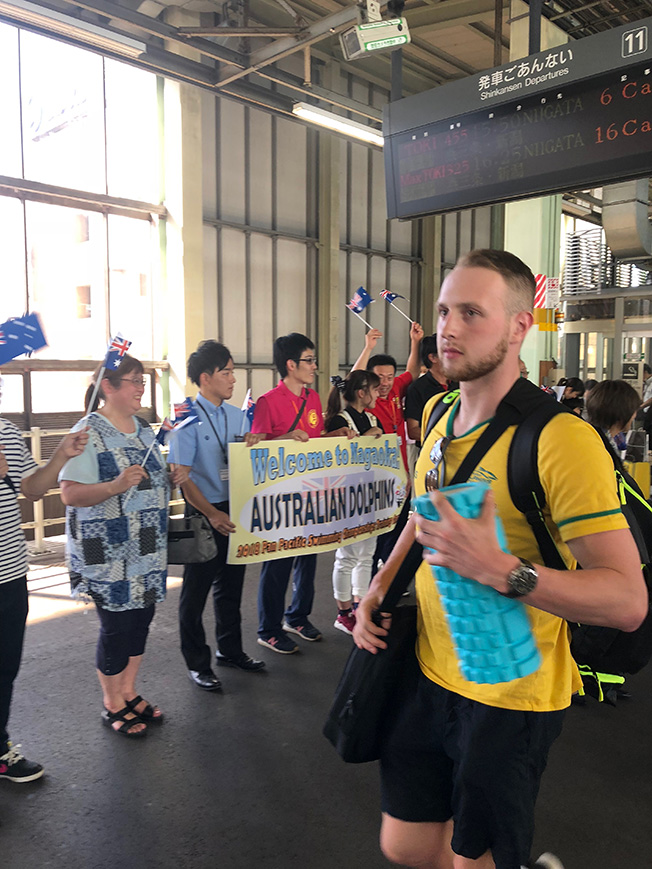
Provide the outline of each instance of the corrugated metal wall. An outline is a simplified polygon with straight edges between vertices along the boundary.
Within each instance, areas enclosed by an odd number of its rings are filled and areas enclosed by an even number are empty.
[[[203,129],[205,254],[204,275],[207,301],[215,297],[215,311],[206,310],[207,335],[213,333],[231,349],[240,377],[233,400],[238,403],[249,385],[256,397],[272,387],[277,380],[272,363],[273,338],[294,330],[308,334],[317,343],[318,192],[319,186],[318,133],[298,123],[206,94],[203,98]],[[357,357],[363,345],[365,326],[344,307],[360,284],[375,297],[386,287],[410,299],[397,303],[416,319],[421,309],[421,257],[417,222],[386,221],[383,154],[374,148],[342,139],[340,143],[340,367],[344,371]],[[444,216],[442,223],[442,278],[461,252],[490,243],[490,208]],[[384,346],[376,349],[392,353],[403,366],[409,350],[409,323],[381,300],[366,309],[367,321],[384,332]],[[377,86],[349,79],[344,82],[348,95],[362,102],[381,105],[385,98]]]

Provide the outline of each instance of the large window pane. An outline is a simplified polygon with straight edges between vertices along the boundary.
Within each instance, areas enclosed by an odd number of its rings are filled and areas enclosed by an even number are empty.
[[[106,292],[105,288],[106,246],[104,217],[100,214],[27,201],[26,209],[29,272],[28,277],[30,309],[41,314],[49,346],[40,352],[40,356],[63,359],[100,359],[106,351]]]
[[[146,221],[110,215],[108,219],[110,325],[112,334],[120,332],[133,343],[131,350],[136,357],[142,359],[151,359],[153,355],[152,346],[152,282],[151,278],[153,245],[152,226]]]
[[[159,156],[158,135],[157,80],[154,74],[133,68],[117,61],[105,59],[107,162],[108,191],[110,195],[152,202],[159,202]]]
[[[22,315],[27,308],[25,273],[25,252],[23,214],[23,205],[19,200],[7,197],[0,197],[0,241],[2,252],[0,259],[0,324],[9,318]]]
[[[21,74],[25,178],[71,188],[104,193],[106,189],[105,170],[103,76],[102,57],[89,52],[21,29]]]
[[[0,174],[17,177],[21,176],[22,172],[20,148],[20,117],[18,63],[18,29],[0,22],[0,130]]]

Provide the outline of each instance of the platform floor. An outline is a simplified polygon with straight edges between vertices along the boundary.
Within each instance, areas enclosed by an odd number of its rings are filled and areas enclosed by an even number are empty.
[[[378,852],[378,786],[376,765],[344,766],[321,734],[321,727],[351,640],[332,628],[334,612],[330,582],[331,555],[319,556],[314,622],[325,632],[322,643],[301,643],[301,653],[284,658],[255,645],[257,570],[248,571],[243,612],[246,650],[267,659],[268,671],[256,675],[219,668],[225,691],[218,694],[203,693],[188,681],[178,648],[176,616],[179,588],[174,582],[166,602],[158,608],[142,672],[142,694],[162,706],[168,721],[141,741],[129,741],[100,726],[101,702],[93,665],[97,620],[91,608],[68,603],[66,582],[55,553],[38,564],[32,576],[31,615],[23,666],[17,681],[11,723],[12,734],[28,756],[45,764],[48,776],[28,786],[0,782],[0,866],[4,869],[135,869],[139,867],[187,869],[380,869],[389,865]],[[540,795],[535,848],[556,852],[569,869],[652,869],[652,669],[629,680],[634,697],[613,708],[592,701],[569,711],[564,732],[553,751]]]

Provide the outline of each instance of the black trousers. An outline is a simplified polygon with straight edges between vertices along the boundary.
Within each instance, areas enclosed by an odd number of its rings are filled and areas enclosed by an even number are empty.
[[[206,563],[185,565],[179,608],[181,650],[189,670],[203,671],[211,668],[211,650],[207,644],[202,617],[208,594],[211,589],[215,616],[217,650],[226,657],[234,658],[242,655],[241,616],[240,610],[245,570],[245,566],[226,564],[228,536],[221,534],[213,529],[218,549],[216,557]],[[228,513],[229,508],[228,502],[213,505],[219,510]]]
[[[18,579],[0,584],[0,755],[6,753],[8,736],[7,727],[13,689],[13,684],[19,670],[22,654],[26,620],[28,612],[28,601],[26,576]]]

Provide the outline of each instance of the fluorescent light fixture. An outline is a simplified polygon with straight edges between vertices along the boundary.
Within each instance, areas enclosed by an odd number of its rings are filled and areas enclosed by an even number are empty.
[[[384,142],[382,134],[373,128],[347,119],[343,117],[303,102],[294,103],[292,111],[299,118],[356,139],[382,147]]]
[[[108,31],[90,23],[24,0],[0,0],[0,18],[19,25],[34,26],[53,34],[74,39],[87,45],[135,59],[146,51],[146,44],[122,35]]]

